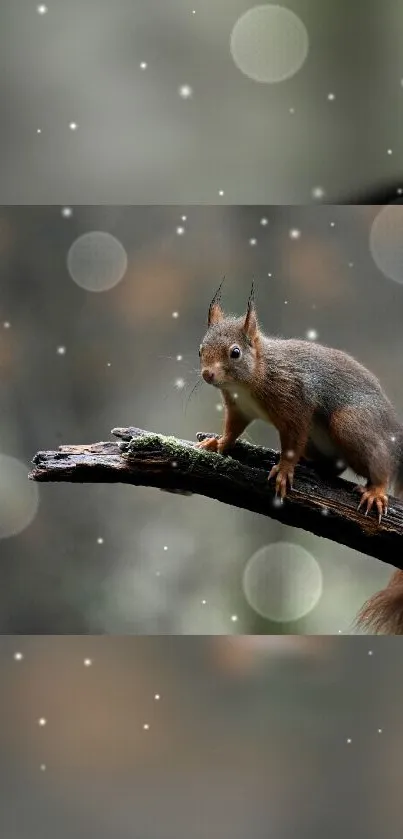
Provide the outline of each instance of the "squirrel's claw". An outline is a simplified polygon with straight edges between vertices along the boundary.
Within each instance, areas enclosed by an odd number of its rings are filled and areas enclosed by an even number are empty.
[[[212,438],[207,438],[197,443],[196,447],[208,450],[209,451],[218,452],[218,444],[219,440],[215,437],[210,437]]]
[[[388,512],[388,498],[381,488],[381,489],[374,487],[369,487],[368,489],[364,489],[360,502],[357,509],[360,510],[366,504],[365,516],[367,516],[371,511],[374,505],[375,505],[378,515],[378,523],[380,524],[383,516],[386,516]]]
[[[279,494],[283,501],[287,493],[288,485],[291,490],[293,487],[293,480],[294,470],[288,463],[286,466],[278,464],[273,466],[268,476],[269,481],[274,477],[276,477],[276,498]]]

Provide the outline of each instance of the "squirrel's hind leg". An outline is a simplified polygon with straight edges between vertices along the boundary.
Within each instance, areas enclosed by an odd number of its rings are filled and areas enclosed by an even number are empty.
[[[346,459],[348,465],[358,474],[367,479],[367,485],[363,490],[358,509],[365,508],[365,516],[375,507],[378,513],[378,521],[381,522],[382,516],[387,514],[388,500],[388,489],[392,473],[391,453],[386,440],[383,437],[382,428],[377,428],[374,419],[373,412],[366,411],[351,407],[346,407],[334,412],[330,418],[329,430],[333,439]]]

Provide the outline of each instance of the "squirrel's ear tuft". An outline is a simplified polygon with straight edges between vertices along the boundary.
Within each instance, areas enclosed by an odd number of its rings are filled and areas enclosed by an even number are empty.
[[[222,281],[213,298],[211,302],[209,307],[208,318],[208,327],[224,319],[224,314],[221,307],[221,291],[225,278],[223,277]]]
[[[252,282],[251,292],[250,293],[247,306],[247,310],[243,329],[247,337],[251,340],[253,340],[257,334],[258,328],[257,316],[255,307],[254,292],[254,282]]]

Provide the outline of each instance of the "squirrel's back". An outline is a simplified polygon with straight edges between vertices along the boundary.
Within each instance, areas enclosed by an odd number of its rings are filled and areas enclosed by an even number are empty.
[[[260,335],[263,367],[273,387],[279,379],[284,383],[288,381],[293,384],[297,381],[306,399],[318,412],[328,415],[345,406],[375,410],[388,425],[394,426],[397,420],[393,406],[384,392],[377,378],[354,358],[342,351],[311,342],[294,339],[274,338]]]

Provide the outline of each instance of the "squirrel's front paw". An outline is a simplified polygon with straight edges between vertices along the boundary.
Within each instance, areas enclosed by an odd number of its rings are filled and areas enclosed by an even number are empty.
[[[222,436],[218,438],[207,438],[197,444],[198,447],[206,449],[220,454],[224,454],[234,443],[229,442],[227,437]]]
[[[209,451],[216,452],[218,451],[219,438],[211,437],[212,438],[207,438],[197,443],[196,446],[200,448],[205,449]]]
[[[280,494],[282,500],[287,494],[288,485],[292,490],[294,471],[294,467],[289,464],[284,464],[280,462],[272,468],[267,479],[270,480],[276,476],[276,496]]]

